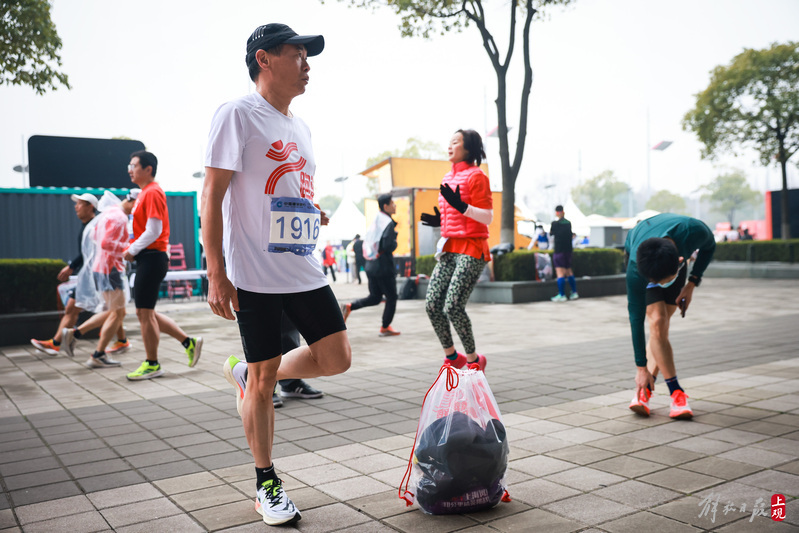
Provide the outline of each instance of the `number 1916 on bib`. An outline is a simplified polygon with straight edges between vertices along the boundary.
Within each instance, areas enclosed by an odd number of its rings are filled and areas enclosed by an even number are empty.
[[[270,236],[267,250],[271,253],[282,253],[289,252],[301,256],[309,255],[315,249],[320,230],[320,212],[308,199],[285,197],[272,198],[271,204],[270,227]]]

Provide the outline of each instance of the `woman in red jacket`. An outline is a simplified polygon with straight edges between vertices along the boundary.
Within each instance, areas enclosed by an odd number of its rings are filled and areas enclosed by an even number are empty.
[[[453,165],[451,171],[443,177],[435,215],[422,214],[422,221],[425,225],[441,227],[441,240],[438,245],[438,262],[432,274],[428,287],[426,299],[426,310],[436,333],[442,345],[447,360],[457,369],[468,363],[477,362],[482,370],[486,365],[486,357],[477,354],[470,320],[465,311],[465,305],[485,266],[491,259],[487,241],[489,235],[488,226],[493,219],[492,199],[488,177],[478,168],[485,156],[481,136],[475,130],[458,130],[452,137],[448,150],[449,160]],[[450,322],[454,327],[462,343],[465,354],[456,352],[450,330]]]

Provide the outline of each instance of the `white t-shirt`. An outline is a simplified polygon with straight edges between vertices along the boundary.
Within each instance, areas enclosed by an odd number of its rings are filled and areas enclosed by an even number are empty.
[[[261,293],[293,293],[314,290],[329,284],[319,262],[313,254],[302,256],[289,252],[277,253],[267,251],[270,237],[272,197],[304,198],[313,201],[313,179],[315,167],[309,127],[298,117],[288,117],[278,111],[256,92],[222,105],[213,116],[205,162],[205,166],[235,171],[222,204],[224,231],[223,240],[228,277],[233,285],[244,290]]]

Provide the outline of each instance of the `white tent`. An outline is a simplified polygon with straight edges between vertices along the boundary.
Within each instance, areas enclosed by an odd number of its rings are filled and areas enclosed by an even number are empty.
[[[653,216],[660,214],[660,212],[652,210],[645,210],[626,220],[622,225],[622,229],[631,229],[636,226],[638,222],[652,217]]]
[[[571,197],[564,205],[564,217],[571,222],[573,234],[574,233],[579,236],[585,236],[590,235],[590,227],[591,225],[589,220],[578,207]]]
[[[322,226],[318,241],[322,245],[329,240],[333,243],[352,240],[355,234],[365,235],[366,227],[365,217],[360,211],[352,200],[348,198],[344,198],[335,212],[330,218],[328,226]]]

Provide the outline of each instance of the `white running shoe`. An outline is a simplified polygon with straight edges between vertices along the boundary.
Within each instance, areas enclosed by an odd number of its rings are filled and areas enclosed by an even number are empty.
[[[257,492],[255,503],[255,510],[262,515],[264,522],[269,525],[290,524],[301,520],[301,514],[294,504],[286,494],[282,487],[282,482],[279,480],[270,480],[263,483]]]
[[[61,351],[65,354],[70,357],[74,357],[74,351],[76,343],[76,340],[74,336],[74,330],[71,328],[63,328],[62,333]]]
[[[231,354],[223,364],[223,374],[225,378],[236,390],[236,406],[238,414],[241,418],[241,410],[246,387],[246,376],[247,364],[242,362],[236,357]]]
[[[119,361],[113,360],[108,357],[106,353],[98,357],[90,356],[85,365],[89,368],[101,368],[116,367],[121,366],[122,363]]]

